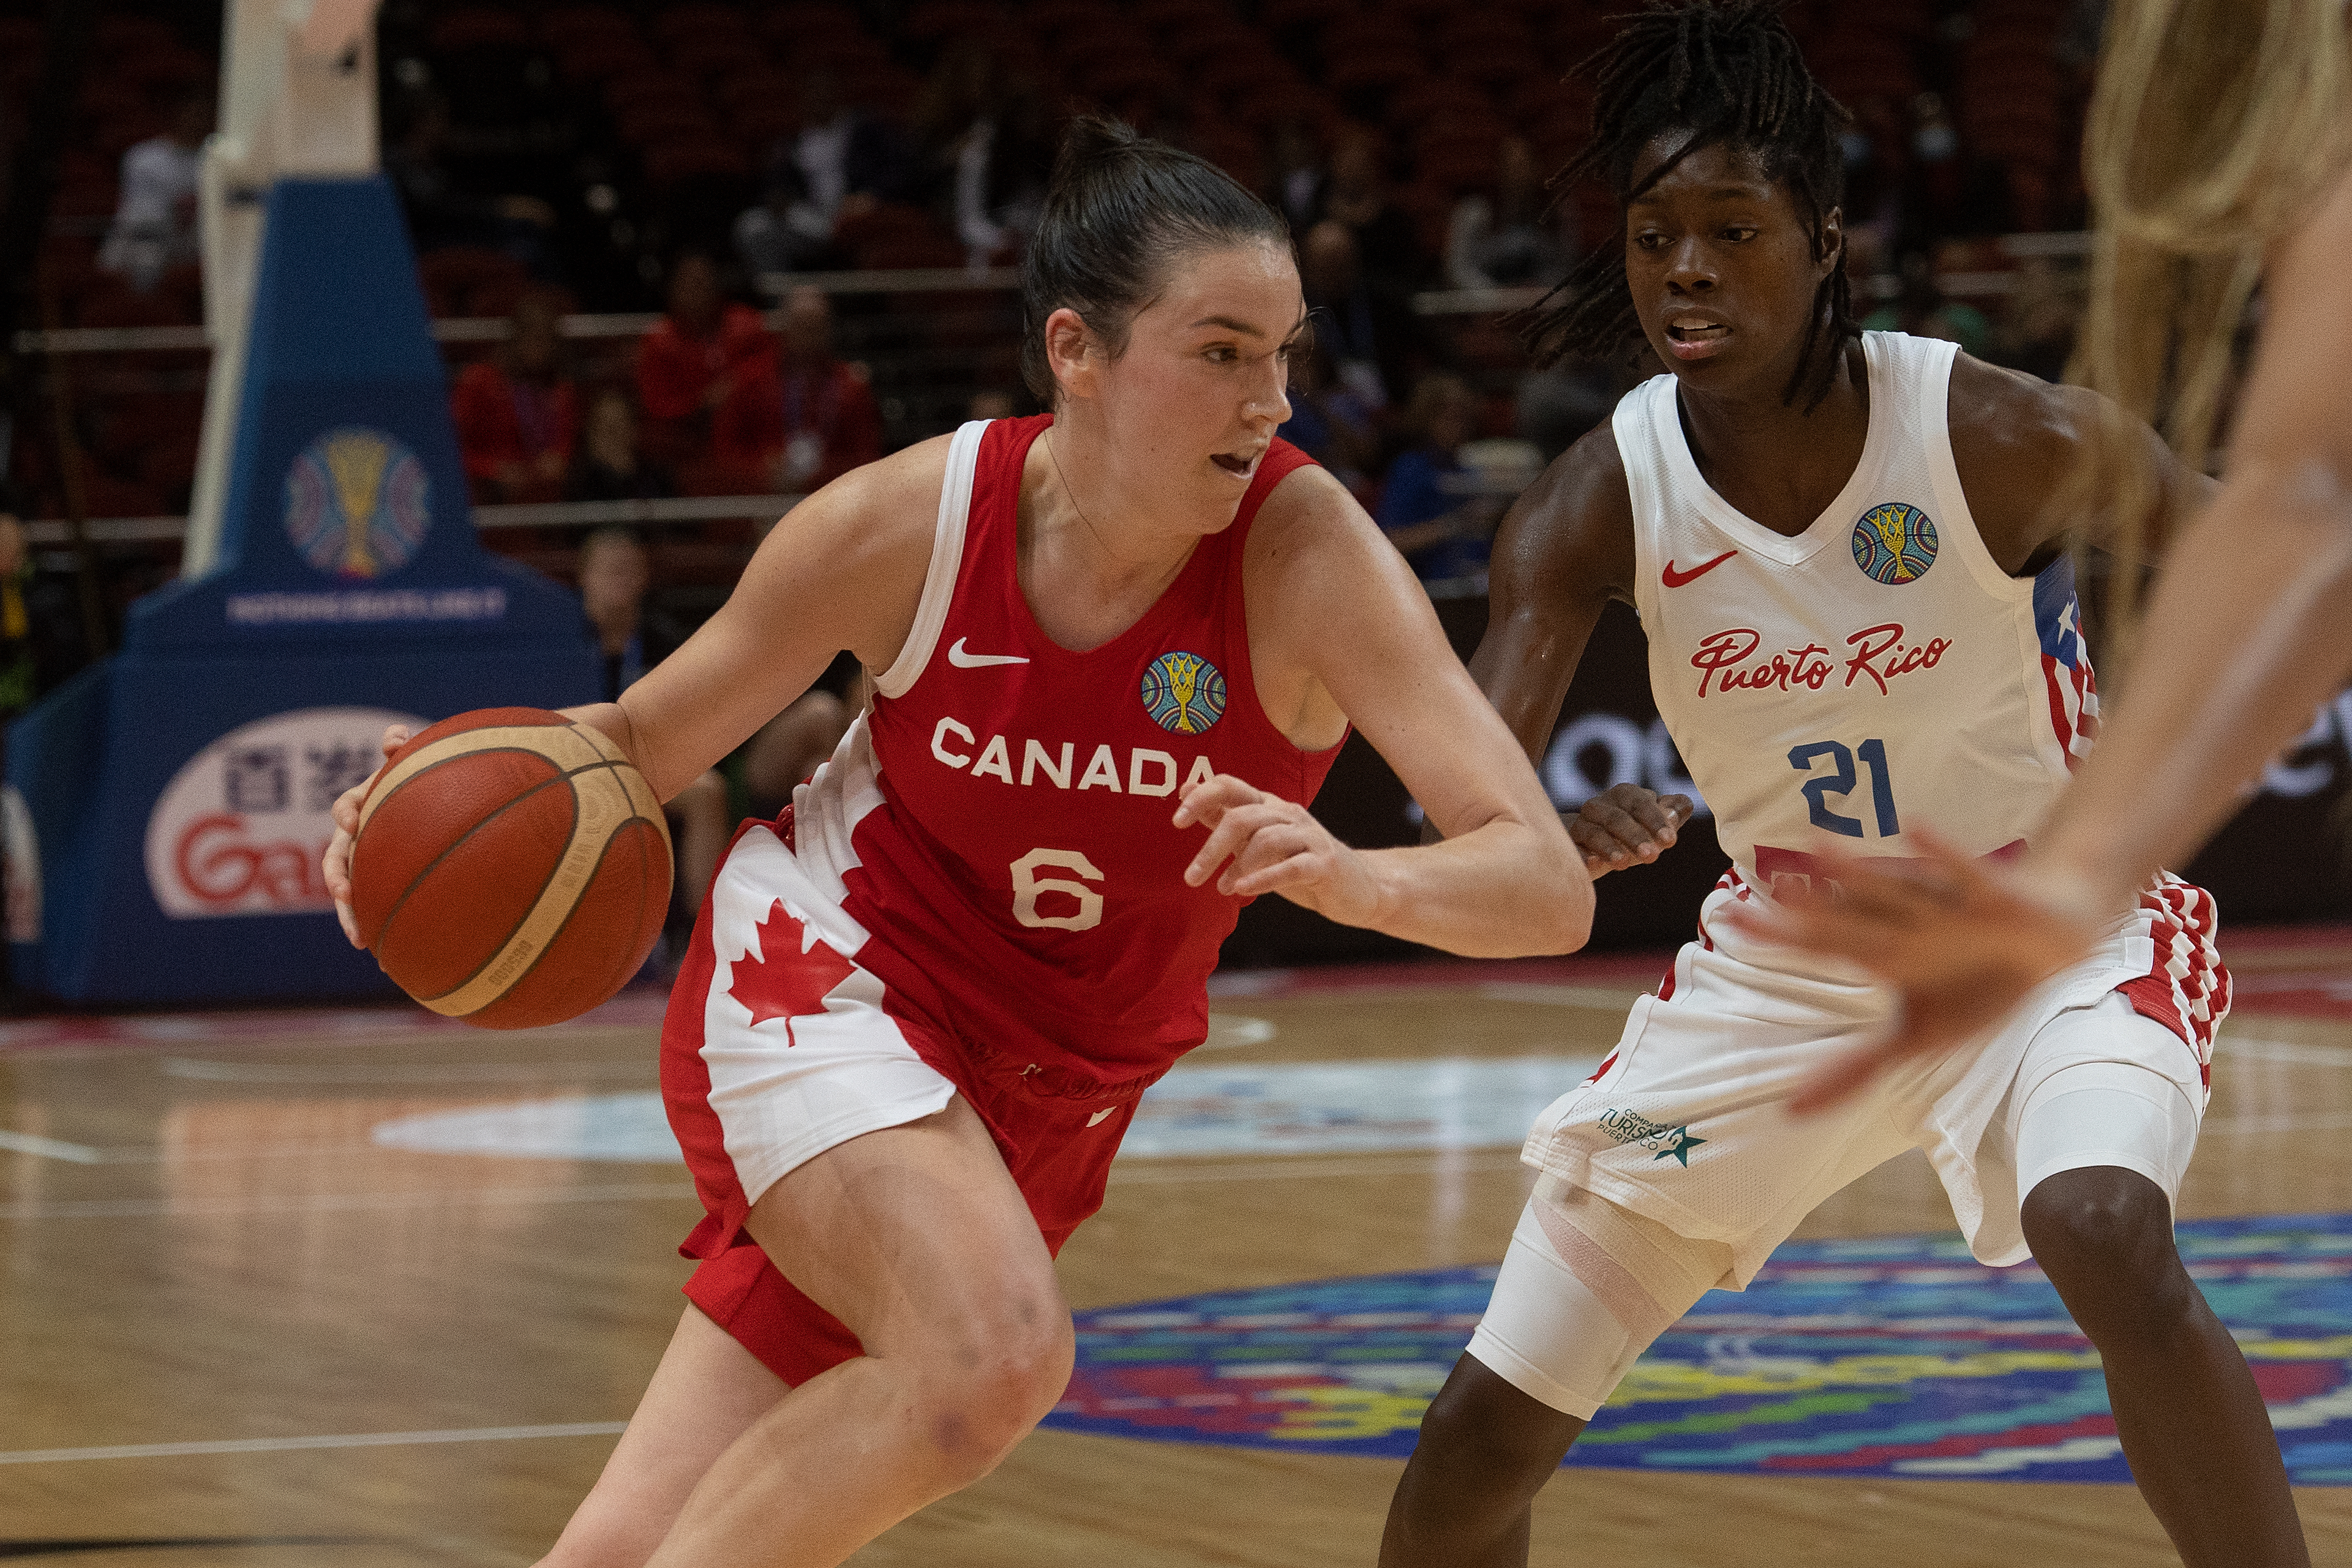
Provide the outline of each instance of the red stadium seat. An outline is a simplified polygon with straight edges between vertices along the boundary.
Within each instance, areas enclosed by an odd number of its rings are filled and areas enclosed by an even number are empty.
[[[436,315],[470,315],[474,291],[487,285],[521,284],[528,277],[521,262],[503,252],[480,246],[445,246],[420,254],[417,262],[419,278],[430,300],[436,304]]]
[[[1258,19],[1263,26],[1276,32],[1286,32],[1293,29],[1319,27],[1354,10],[1349,0],[1267,0],[1259,9]]]
[[[1326,74],[1327,84],[1336,92],[1348,93],[1396,88],[1423,76],[1427,69],[1417,49],[1381,49],[1334,57]]]
[[[639,65],[626,72],[615,75],[605,82],[603,95],[607,107],[617,115],[650,104],[681,104],[702,107],[707,99],[702,87],[691,78],[675,71],[655,68],[643,62],[643,49],[639,49]]]
[[[1299,85],[1296,68],[1276,54],[1252,51],[1227,55],[1199,62],[1189,78],[1203,94],[1237,107],[1254,99],[1274,98],[1295,89]]]
[[[434,21],[427,32],[427,47],[436,53],[453,54],[488,49],[520,49],[529,47],[533,41],[531,29],[523,18],[510,11],[486,7],[471,7],[447,12]]]
[[[795,101],[788,97],[766,101],[751,100],[740,103],[730,110],[725,122],[740,144],[751,149],[768,149],[793,135],[801,129],[802,116]]]
[[[731,35],[690,34],[671,43],[667,53],[671,68],[684,74],[703,78],[713,78],[766,58],[765,47],[758,37],[740,28]]]
[[[557,55],[557,68],[565,80],[579,85],[591,84],[642,68],[646,57],[646,45],[634,36],[593,35],[580,37],[563,46]]]
[[[1416,31],[1396,16],[1376,14],[1360,14],[1341,18],[1332,23],[1324,36],[1326,56],[1335,59],[1339,56],[1390,51],[1421,52],[1423,47]]]
[[[899,26],[900,34],[913,42],[930,43],[968,37],[988,39],[1004,37],[1018,26],[1006,6],[985,0],[923,0],[908,12]]]
[[[644,149],[657,143],[719,135],[719,124],[702,103],[667,99],[656,99],[640,103],[614,115],[614,125],[625,144]]]
[[[1390,199],[1412,220],[1418,244],[1426,256],[1443,256],[1456,199],[1454,191],[1440,186],[1417,183],[1394,189]]]
[[[783,57],[788,62],[797,58],[793,52],[841,38],[863,36],[863,28],[854,9],[835,0],[791,0],[787,3],[766,8],[757,20],[761,31],[773,43],[787,51]]]
[[[140,455],[135,465],[140,485],[156,493],[168,511],[184,504],[186,492],[193,483],[200,453],[200,439],[194,430],[163,437]]]
[[[688,37],[709,35],[740,35],[751,30],[751,17],[743,10],[710,0],[677,0],[655,8],[647,22],[648,31],[658,39],[673,43]]]
[[[1211,125],[1195,135],[1193,151],[1246,186],[1255,190],[1265,183],[1267,173],[1265,145],[1259,137],[1244,129],[1229,124]]]
[[[658,187],[668,187],[701,178],[741,178],[751,173],[751,163],[742,151],[730,140],[715,131],[705,133],[684,135],[644,148],[640,161],[649,181]]]
[[[95,518],[157,517],[166,514],[169,502],[157,489],[146,484],[117,478],[85,462],[81,484],[82,497],[87,517]]]
[[[169,23],[154,17],[111,15],[101,17],[96,24],[92,40],[99,58],[121,57],[149,50],[168,51],[180,47],[177,35]]]

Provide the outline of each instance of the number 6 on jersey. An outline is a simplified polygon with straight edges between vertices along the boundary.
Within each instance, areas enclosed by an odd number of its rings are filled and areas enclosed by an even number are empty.
[[[1081,852],[1036,847],[1012,862],[1014,915],[1022,925],[1082,931],[1099,925],[1103,915],[1104,895],[1083,883],[1062,877],[1038,876],[1035,870],[1042,866],[1069,870],[1088,881],[1100,882],[1105,876]],[[1076,912],[1065,915],[1040,915],[1037,905],[1040,894],[1059,894],[1076,899]]]

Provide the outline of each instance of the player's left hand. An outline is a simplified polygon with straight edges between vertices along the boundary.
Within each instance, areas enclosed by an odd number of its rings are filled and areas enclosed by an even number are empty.
[[[1257,789],[1236,777],[1220,774],[1183,790],[1173,821],[1180,830],[1198,823],[1210,829],[1209,837],[1184,873],[1186,885],[1200,886],[1215,875],[1218,892],[1243,897],[1275,892],[1345,924],[1366,925],[1378,911],[1379,890],[1360,853],[1338,841],[1303,805]]]
[[[1827,875],[1766,905],[1742,901],[1713,917],[1753,936],[1853,963],[1897,993],[1898,1017],[1885,1038],[1832,1059],[1801,1083],[1790,1106],[1801,1114],[1839,1104],[1900,1061],[1952,1048],[1995,1027],[2033,988],[2082,957],[2095,941],[2102,923],[2088,899],[2062,897],[2027,868],[1990,865],[1962,853],[1929,832],[1915,831],[1905,836],[1917,859],[1899,866],[1829,849],[1822,853]]]

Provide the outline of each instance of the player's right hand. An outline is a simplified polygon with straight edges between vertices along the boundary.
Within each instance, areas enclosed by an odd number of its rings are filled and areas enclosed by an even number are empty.
[[[351,855],[362,802],[383,769],[380,767],[364,780],[343,793],[332,805],[331,815],[336,830],[324,853],[322,864],[325,883],[333,899],[341,927],[353,947],[363,947],[352,906]],[[387,759],[410,739],[410,732],[404,726],[387,727],[381,747]]]
[[[1678,794],[1662,797],[1642,786],[1625,782],[1587,800],[1578,813],[1566,821],[1570,834],[1582,855],[1589,875],[1596,879],[1609,872],[1652,862],[1675,842],[1679,827],[1689,821],[1696,808],[1690,797]]]

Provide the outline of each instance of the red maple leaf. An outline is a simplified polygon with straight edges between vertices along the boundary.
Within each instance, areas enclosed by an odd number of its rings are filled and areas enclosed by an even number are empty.
[[[750,951],[732,964],[730,994],[751,1012],[752,1026],[779,1016],[787,1019],[788,1045],[793,1043],[791,1019],[824,1011],[824,997],[852,973],[855,966],[820,938],[803,950],[803,925],[787,915],[779,898],[760,923],[756,956]]]

